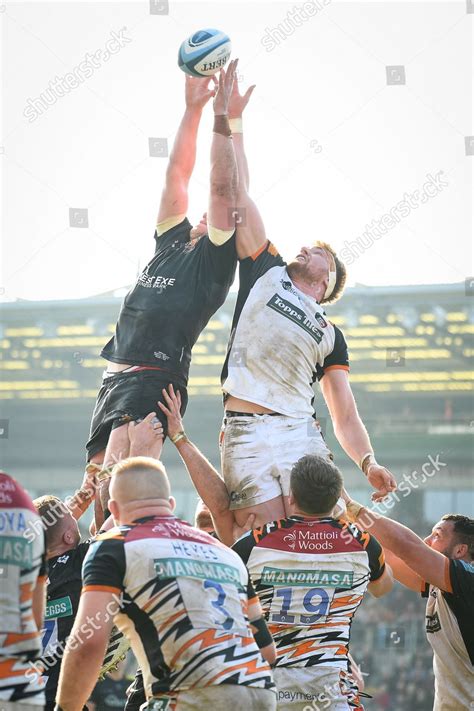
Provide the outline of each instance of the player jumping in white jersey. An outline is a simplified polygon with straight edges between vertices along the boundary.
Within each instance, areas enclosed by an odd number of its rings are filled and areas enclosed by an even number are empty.
[[[283,517],[288,510],[289,476],[293,463],[307,453],[332,458],[314,418],[312,384],[317,377],[330,412],[336,436],[349,457],[361,467],[376,492],[373,498],[380,499],[397,487],[392,473],[376,462],[368,434],[359,416],[348,378],[348,352],[343,333],[327,319],[323,305],[333,303],[342,295],[346,278],[345,268],[330,245],[315,241],[311,232],[297,239],[303,242],[300,253],[287,265],[267,238],[262,218],[248,191],[248,167],[244,150],[241,113],[249,98],[249,92],[241,98],[235,82],[229,112],[239,175],[237,202],[237,249],[240,261],[240,284],[228,352],[222,375],[226,411],[221,436],[223,474],[237,519],[241,524],[252,511],[260,523]]]

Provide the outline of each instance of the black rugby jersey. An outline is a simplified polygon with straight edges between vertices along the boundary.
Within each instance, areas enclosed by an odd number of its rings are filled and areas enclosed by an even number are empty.
[[[211,317],[223,304],[234,279],[237,261],[235,234],[221,246],[214,245],[206,234],[195,242],[190,240],[191,223],[186,217],[182,222],[158,237],[155,230],[156,252],[125,298],[119,316],[114,337],[107,343],[101,353],[101,357],[114,362],[158,367],[180,376],[187,384],[192,348]]]
[[[54,708],[54,702],[58,684],[61,663],[65,650],[65,642],[71,631],[78,608],[82,584],[82,567],[85,556],[89,548],[90,541],[85,541],[74,548],[49,560],[49,576],[47,590],[47,603],[45,613],[42,646],[43,644],[43,655],[42,660],[45,666],[46,686],[46,711]]]

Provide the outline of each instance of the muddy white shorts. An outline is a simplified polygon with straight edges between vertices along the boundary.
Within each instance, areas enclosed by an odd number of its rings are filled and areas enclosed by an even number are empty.
[[[332,455],[322,436],[320,427],[313,418],[296,418],[274,414],[252,415],[225,413],[221,432],[221,461],[223,477],[230,496],[232,510],[244,508],[265,502],[279,496],[288,496],[291,470],[294,464],[305,455],[311,454],[332,459]]]
[[[277,711],[321,711],[326,708],[335,711],[365,711],[359,700],[357,687],[347,672],[327,666],[312,666],[308,667],[278,667],[273,670],[273,675],[277,688]]]

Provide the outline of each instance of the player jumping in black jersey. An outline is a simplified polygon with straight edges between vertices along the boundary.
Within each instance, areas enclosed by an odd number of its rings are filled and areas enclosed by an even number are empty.
[[[177,133],[167,169],[165,186],[162,194],[155,234],[155,253],[124,301],[119,316],[114,337],[104,347],[101,354],[108,362],[93,414],[87,450],[89,461],[99,465],[112,463],[128,455],[127,423],[140,418],[155,409],[163,386],[171,382],[181,389],[183,412],[187,403],[186,389],[193,346],[211,317],[224,302],[235,275],[237,256],[235,241],[235,200],[237,181],[237,169],[227,116],[229,97],[238,60],[233,60],[211,90],[208,79],[186,77],[185,94],[186,108]],[[197,134],[203,108],[213,95],[215,120],[211,149],[210,191],[208,212],[193,228],[186,216],[188,205],[188,186],[195,163]],[[162,442],[158,439],[153,456],[160,457]],[[166,420],[159,410],[158,415],[166,429]]]

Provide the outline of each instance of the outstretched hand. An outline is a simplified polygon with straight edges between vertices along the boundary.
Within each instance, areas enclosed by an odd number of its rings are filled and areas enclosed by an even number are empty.
[[[130,422],[128,426],[128,432],[130,443],[130,450],[147,454],[156,444],[159,439],[163,440],[163,426],[157,417],[155,412],[150,412],[144,419]]]
[[[214,100],[214,115],[223,115],[228,113],[229,103],[232,91],[235,75],[239,59],[231,60],[227,68],[228,69],[220,69],[216,94]]]
[[[371,498],[373,502],[380,502],[393,491],[397,489],[397,484],[395,479],[391,472],[384,466],[375,463],[369,465],[367,471],[367,479],[372,486],[376,491],[372,493]]]
[[[238,82],[235,76],[234,79],[228,109],[229,118],[240,118],[251,97],[256,85],[251,85],[243,95],[240,94]]]
[[[192,77],[186,74],[185,79],[185,103],[188,108],[197,108],[202,109],[209,100],[210,98],[215,96],[217,88],[217,80],[213,77]],[[212,82],[212,86],[208,85]]]
[[[242,536],[253,528],[256,518],[256,514],[250,513],[243,525],[238,525],[236,521],[234,521],[233,528],[233,533],[234,541],[238,540]]]
[[[163,389],[162,392],[166,405],[161,402],[158,402],[160,409],[164,412],[167,417],[168,427],[168,435],[171,439],[180,432],[183,431],[183,424],[180,412],[181,408],[181,396],[179,390],[175,393],[172,383],[168,385],[168,390]]]

